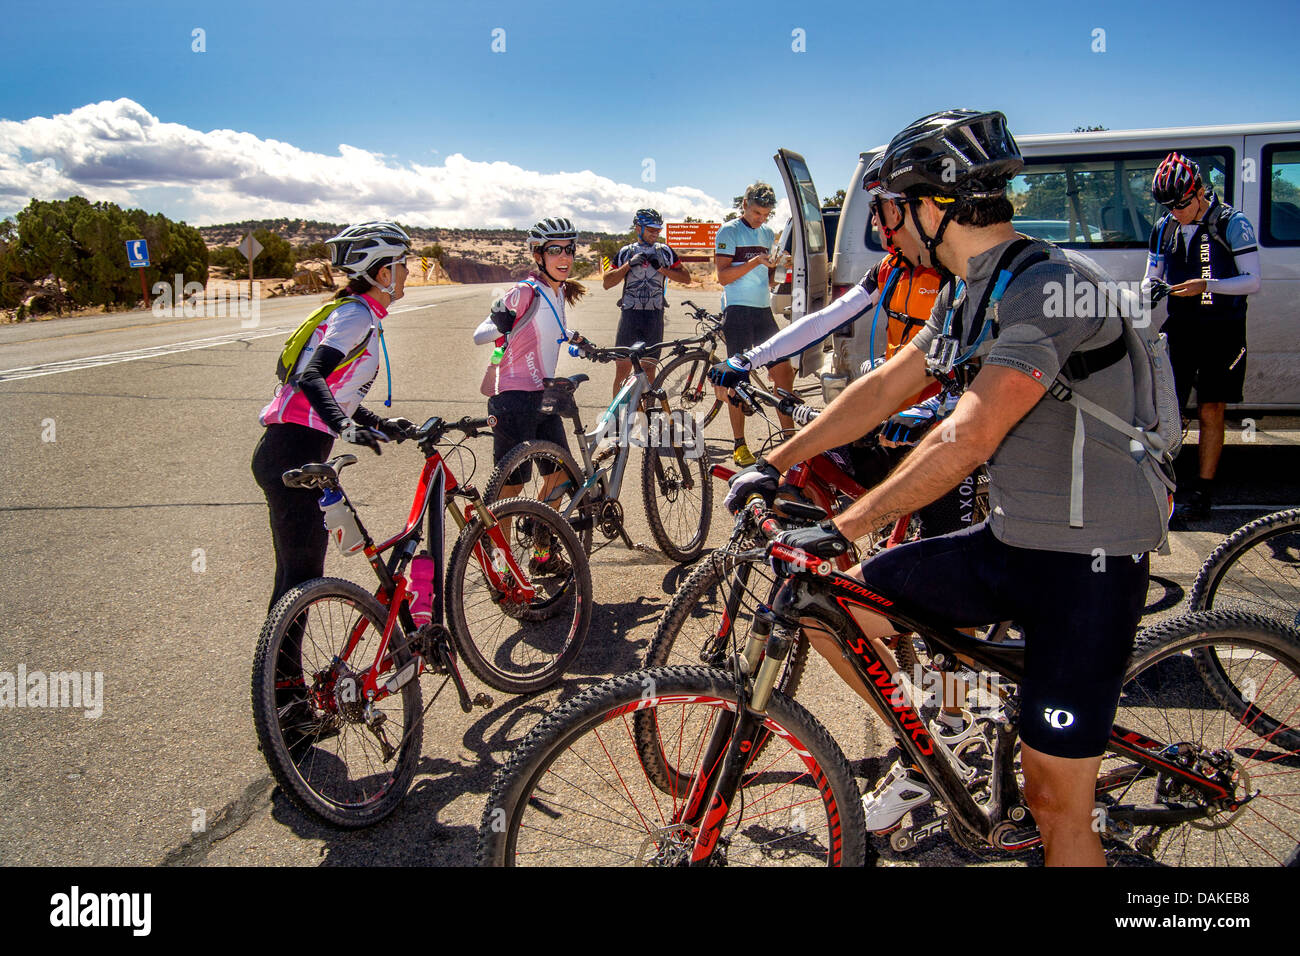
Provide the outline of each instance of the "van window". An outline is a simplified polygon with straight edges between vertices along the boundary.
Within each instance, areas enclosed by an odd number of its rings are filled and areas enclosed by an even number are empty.
[[[1147,153],[1090,154],[1085,156],[1026,158],[1025,170],[1011,181],[1009,194],[1014,210],[1013,223],[1018,231],[1071,248],[1146,248],[1152,227],[1166,211],[1151,198],[1150,185],[1156,169],[1169,150]],[[1233,150],[1227,147],[1184,150],[1199,166],[1209,188],[1231,204]]]
[[[1262,239],[1266,245],[1300,245],[1300,142],[1267,145],[1263,151],[1262,216]]]
[[[805,248],[808,256],[826,252],[826,239],[821,214],[821,206],[810,174],[806,165],[787,157],[805,222]]]

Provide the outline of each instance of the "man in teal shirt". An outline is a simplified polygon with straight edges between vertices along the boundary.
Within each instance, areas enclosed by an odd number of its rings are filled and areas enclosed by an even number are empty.
[[[718,280],[723,286],[723,333],[728,354],[735,356],[763,342],[778,331],[772,312],[769,287],[773,265],[770,255],[775,236],[765,224],[776,202],[775,192],[768,183],[757,182],[746,189],[741,217],[726,223],[719,229],[715,241],[715,267]],[[732,459],[741,467],[753,464],[755,460],[747,446],[744,431],[744,415],[740,408],[733,405],[728,410],[736,447]],[[779,388],[793,389],[794,371],[789,361],[782,361],[768,368],[773,382]],[[781,414],[782,427],[793,430],[793,421]]]

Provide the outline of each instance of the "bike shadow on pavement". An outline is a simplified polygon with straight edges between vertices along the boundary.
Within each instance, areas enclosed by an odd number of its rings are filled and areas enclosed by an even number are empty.
[[[321,866],[473,866],[478,836],[478,822],[498,769],[507,762],[511,751],[549,710],[547,697],[540,695],[530,698],[498,695],[491,710],[462,713],[450,687],[426,714],[425,751],[417,762],[415,781],[398,808],[387,820],[364,830],[342,831],[319,822],[296,809],[277,788],[271,800],[271,817],[302,839],[323,841]],[[434,756],[427,751],[439,746],[438,740],[456,739],[460,727],[469,724],[453,754]]]

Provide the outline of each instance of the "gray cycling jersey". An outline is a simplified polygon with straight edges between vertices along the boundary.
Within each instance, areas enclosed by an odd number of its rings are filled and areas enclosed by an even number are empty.
[[[1073,443],[1076,437],[1075,407],[1046,395],[1008,433],[989,461],[991,525],[995,537],[1011,546],[1076,553],[1101,552],[1114,558],[1148,551],[1160,546],[1167,518],[1154,499],[1140,463],[1129,451],[1129,437],[1103,424],[1089,421],[1083,448],[1083,527],[1069,525]],[[1120,336],[1123,322],[1108,298],[1069,262],[1074,257],[1050,247],[1052,259],[1029,267],[1009,285],[997,309],[998,329],[979,346],[972,360],[1014,368],[1049,386],[1073,351],[1101,348]],[[1129,422],[1134,415],[1134,386],[1130,363],[1123,359],[1074,384],[1076,391]],[[965,293],[968,313],[973,313],[1007,244],[1001,244],[971,259]],[[911,342],[925,354],[944,321],[954,291],[950,285],[940,293],[929,321]],[[978,316],[966,315],[962,326],[964,345],[977,341],[982,324]],[[1099,318],[1098,309],[1111,312]]]

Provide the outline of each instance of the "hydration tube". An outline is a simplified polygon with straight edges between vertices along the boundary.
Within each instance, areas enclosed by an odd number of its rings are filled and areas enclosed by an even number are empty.
[[[878,300],[873,316],[869,341],[869,359],[873,368],[875,363],[874,348],[874,342],[879,312],[882,306],[891,294],[899,274],[899,270],[896,266],[892,271]],[[949,321],[952,319],[950,314]],[[885,349],[888,350],[888,344]]]

